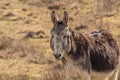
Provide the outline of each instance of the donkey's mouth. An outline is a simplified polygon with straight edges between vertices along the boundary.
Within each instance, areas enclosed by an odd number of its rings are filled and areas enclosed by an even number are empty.
[[[63,57],[63,55],[61,54],[56,54],[58,55],[54,54],[53,54],[57,60],[61,60]]]

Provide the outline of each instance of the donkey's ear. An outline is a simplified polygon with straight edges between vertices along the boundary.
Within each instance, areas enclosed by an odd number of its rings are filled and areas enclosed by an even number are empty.
[[[67,11],[64,11],[63,21],[65,25],[66,24],[67,26],[68,20],[68,15]]]
[[[54,10],[51,12],[51,19],[54,25],[55,23],[56,25],[57,19],[56,14]]]

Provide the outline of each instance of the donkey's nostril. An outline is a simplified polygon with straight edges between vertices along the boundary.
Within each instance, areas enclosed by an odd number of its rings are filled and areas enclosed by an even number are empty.
[[[60,57],[62,55],[60,54],[57,56]]]
[[[57,58],[61,57],[61,54],[56,54],[55,57]]]

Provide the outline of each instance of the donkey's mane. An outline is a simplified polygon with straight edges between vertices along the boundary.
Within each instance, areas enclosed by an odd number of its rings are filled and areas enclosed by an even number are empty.
[[[69,51],[69,55],[71,55],[72,59],[76,61],[76,60],[80,60],[80,58],[84,59],[86,61],[82,63],[81,63],[77,63],[84,66],[83,67],[88,69],[92,68],[92,70],[99,71],[97,72],[106,71],[110,71],[114,69],[118,63],[119,55],[119,51],[118,46],[115,39],[113,38],[112,34],[111,34],[105,30],[103,30],[95,31],[89,34],[85,34],[87,35],[77,33],[71,30],[70,30],[72,34],[71,37],[72,47],[70,53]],[[87,64],[82,64],[85,63]]]

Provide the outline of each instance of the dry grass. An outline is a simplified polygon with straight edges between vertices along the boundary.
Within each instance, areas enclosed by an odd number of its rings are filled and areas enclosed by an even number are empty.
[[[120,1],[114,0],[116,1],[110,0],[100,0],[102,1],[96,0],[69,0],[71,1],[63,0],[57,0],[59,1],[53,0],[0,0],[0,80],[65,80],[65,74],[66,74],[61,63],[61,62],[55,60],[53,56],[51,50],[49,46],[50,35],[49,33],[52,26],[52,24],[50,18],[50,14],[51,10],[58,10],[58,17],[62,14],[65,9],[69,12],[69,25],[78,32],[87,33],[97,29],[106,29],[110,31],[120,44]],[[72,79],[73,80],[80,80],[81,78],[79,74],[82,72],[78,72],[77,68],[73,66],[68,70]],[[38,34],[36,33],[40,31],[43,33]],[[84,28],[85,27],[80,27],[81,25],[86,26],[88,26]],[[105,6],[107,5],[112,5],[110,6]],[[79,30],[77,29],[75,28],[79,28]],[[104,2],[107,1],[109,2]]]

